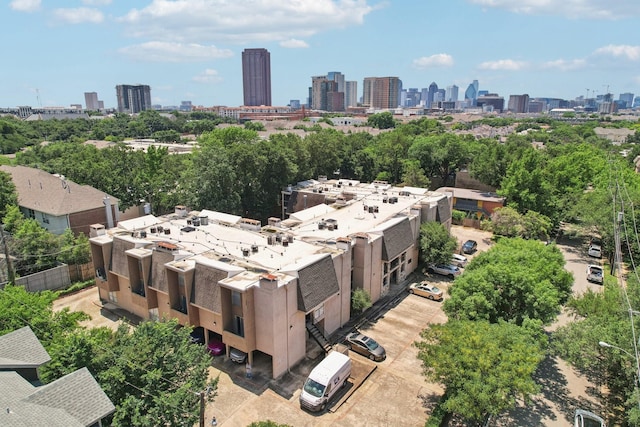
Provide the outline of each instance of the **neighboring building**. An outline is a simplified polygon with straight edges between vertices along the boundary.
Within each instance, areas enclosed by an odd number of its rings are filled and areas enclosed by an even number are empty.
[[[100,110],[98,96],[96,92],[86,92],[84,93],[85,99],[86,110],[92,111],[96,111]]]
[[[244,97],[244,106],[272,106],[271,86],[270,54],[268,50],[263,48],[257,48],[255,49],[245,49],[242,54],[243,91]]]
[[[470,107],[476,106],[476,101],[478,97],[479,88],[479,84],[478,80],[473,80],[473,81],[468,87],[465,92],[465,99]]]
[[[312,84],[310,92],[310,108],[313,110],[326,110],[326,92],[328,85],[328,81],[326,76],[322,75],[320,76],[312,76]]]
[[[357,85],[357,81],[345,81],[345,107],[358,107]]]
[[[215,339],[224,341],[228,357],[232,347],[248,353],[248,362],[255,366],[254,357],[271,366],[271,376],[277,378],[304,358],[313,335],[329,337],[350,321],[351,293],[358,288],[366,290],[374,303],[388,293],[391,285],[402,282],[418,267],[419,235],[421,222],[439,221],[449,228],[451,221],[450,199],[445,195],[418,188],[396,188],[382,182],[363,184],[356,181],[309,181],[303,189],[287,188],[288,204],[296,199],[287,219],[270,218],[266,226],[255,220],[213,211],[188,212],[185,206],[177,206],[174,214],[163,217],[147,216],[119,223],[117,228],[107,230],[99,224],[94,225],[90,240],[100,298],[146,319],[177,318],[180,323],[204,328],[206,341]],[[298,211],[306,194],[325,196],[323,201],[314,200],[315,205]]]
[[[508,103],[508,111],[515,113],[529,113],[529,97],[528,93],[523,95],[510,95]]]
[[[594,132],[598,137],[607,139],[615,145],[620,145],[626,142],[627,138],[635,134],[635,131],[627,128],[612,128],[594,127]]]
[[[476,106],[482,107],[483,111],[491,111],[502,112],[504,108],[504,98],[496,94],[486,94],[488,95],[479,96],[476,100]]]
[[[86,367],[78,370],[45,385],[41,384],[38,371],[40,367],[51,360],[48,354],[31,329],[27,326],[10,333],[0,336],[0,404],[3,408],[0,412],[0,426],[7,427],[40,426],[57,427],[101,427],[103,419],[115,411],[115,407]]]
[[[62,234],[68,227],[76,234],[82,232],[88,236],[90,229],[90,225],[98,222],[113,225],[119,220],[118,200],[90,186],[80,185],[66,179],[62,176],[53,175],[39,169],[22,166],[12,166],[2,165],[0,170],[9,174],[16,188],[19,208],[25,217],[35,219],[42,227],[55,234]]]
[[[367,106],[374,109],[396,109],[400,104],[400,96],[402,88],[402,83],[398,77],[366,77],[363,82],[363,105]]]
[[[453,201],[453,209],[466,212],[470,214],[478,215],[486,217],[490,217],[494,210],[505,206],[505,198],[500,196],[495,193],[463,188],[445,187],[440,187],[435,192],[446,194],[451,194]]]
[[[195,111],[208,111],[216,113],[219,117],[231,118],[243,122],[249,120],[301,120],[304,116],[305,112],[296,110],[290,106],[279,107],[277,106],[245,106],[237,107],[215,106],[213,107],[199,107],[192,109]]]
[[[458,91],[459,93],[459,87],[455,85],[451,85],[453,86],[449,86],[446,88],[445,101],[450,102],[457,102],[459,96]]]
[[[133,114],[152,109],[150,86],[146,85],[117,85],[116,89],[118,112]]]
[[[191,101],[181,101],[180,108],[179,106],[179,111],[184,112],[190,112],[193,110],[193,106]]]

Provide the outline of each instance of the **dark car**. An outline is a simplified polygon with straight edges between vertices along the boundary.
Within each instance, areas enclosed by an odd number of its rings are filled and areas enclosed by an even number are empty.
[[[373,339],[355,331],[354,333],[348,334],[346,338],[346,345],[353,351],[367,357],[372,360],[377,361],[385,360],[386,356],[386,352],[384,348]]]
[[[225,344],[221,341],[216,339],[210,339],[207,345],[207,350],[210,355],[215,356],[221,355],[225,353],[226,349],[226,348]]]
[[[474,253],[477,249],[477,242],[473,240],[467,240],[462,246],[462,252],[466,254],[470,254]]]

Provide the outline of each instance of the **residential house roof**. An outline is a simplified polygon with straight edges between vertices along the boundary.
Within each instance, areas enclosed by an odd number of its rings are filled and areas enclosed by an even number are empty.
[[[98,208],[104,208],[103,200],[106,194],[90,186],[80,185],[68,180],[61,176],[51,174],[39,169],[22,166],[12,166],[2,165],[0,170],[10,174],[18,195],[18,203],[22,207],[54,216],[59,216],[86,211]],[[119,199],[109,196],[112,203],[117,203]]]
[[[0,369],[11,369],[36,368],[50,361],[50,357],[30,327],[26,326],[17,330],[4,335],[0,337]]]
[[[504,197],[499,196],[495,193],[471,189],[464,188],[444,187],[439,188],[435,191],[442,193],[452,193],[455,198],[483,201],[493,202],[504,203],[505,199]]]
[[[316,262],[314,262],[299,270],[298,275],[298,310],[308,312],[319,305],[333,295],[338,293],[340,289],[332,259],[330,255],[327,255]]]

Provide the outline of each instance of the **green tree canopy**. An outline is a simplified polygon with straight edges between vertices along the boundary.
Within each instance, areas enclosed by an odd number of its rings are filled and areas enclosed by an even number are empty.
[[[504,322],[493,323],[449,320],[446,324],[433,324],[421,332],[421,341],[415,343],[419,350],[418,358],[422,361],[424,375],[430,380],[442,384],[446,390],[444,408],[448,411],[477,422],[483,419],[487,414],[496,415],[515,406],[516,399],[522,398],[526,401],[538,388],[532,376],[545,354],[545,339],[534,326],[527,328]]]
[[[471,320],[484,320],[494,323],[503,320],[520,325],[527,319],[535,319],[547,324],[554,320],[560,309],[561,304],[566,302],[571,292],[573,277],[564,267],[565,262],[562,254],[556,245],[545,245],[539,241],[503,238],[489,250],[476,256],[466,268],[464,274],[458,277],[449,290],[451,297],[444,302],[444,310],[450,319]]]
[[[396,122],[391,112],[382,112],[380,113],[372,114],[368,116],[367,121],[367,125],[375,128],[382,129],[388,129],[396,127]]]
[[[447,228],[438,222],[430,221],[422,224],[420,228],[420,253],[422,261],[426,263],[447,264],[449,263],[457,245],[457,241],[455,237],[451,236]]]

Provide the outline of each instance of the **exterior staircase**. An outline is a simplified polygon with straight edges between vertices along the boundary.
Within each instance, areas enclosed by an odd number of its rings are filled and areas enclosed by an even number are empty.
[[[332,350],[332,346],[317,327],[313,324],[309,322],[306,323],[306,328],[314,339],[325,352],[326,354]]]

